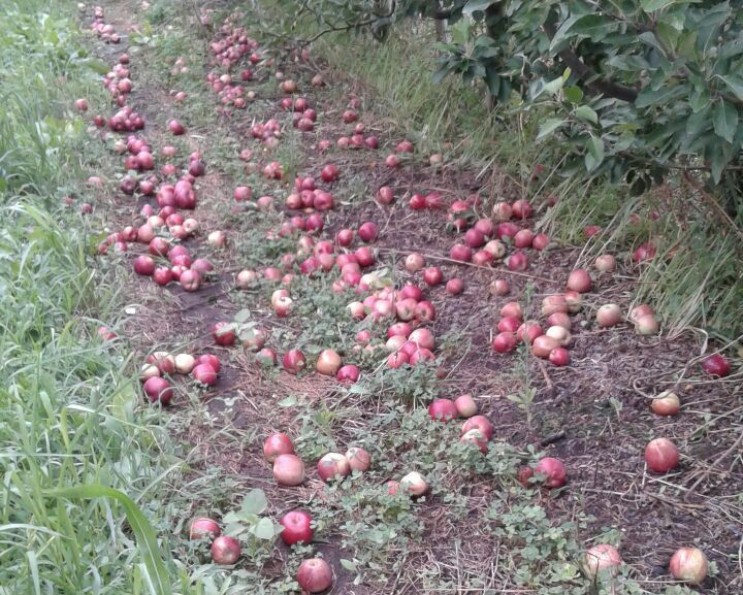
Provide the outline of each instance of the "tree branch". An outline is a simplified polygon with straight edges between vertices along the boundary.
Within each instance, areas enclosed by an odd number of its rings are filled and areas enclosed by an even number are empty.
[[[598,74],[581,60],[572,50],[567,49],[557,53],[561,60],[570,67],[572,72],[580,79],[584,80],[587,87],[596,92],[628,102],[634,102],[639,94],[636,88],[623,86],[604,79],[600,79]],[[556,32],[554,25],[545,23],[544,30],[552,39]]]

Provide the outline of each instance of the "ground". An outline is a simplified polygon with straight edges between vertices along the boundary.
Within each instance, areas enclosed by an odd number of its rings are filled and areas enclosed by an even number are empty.
[[[144,114],[147,125],[142,135],[153,146],[159,170],[162,145],[176,144],[179,169],[191,150],[203,153],[207,174],[195,182],[201,233],[182,243],[216,267],[202,288],[190,294],[174,282],[163,289],[131,272],[128,262],[147,247],[131,244],[128,252],[101,257],[118,266],[135,312],[121,328],[135,349],[132,361],[141,363],[150,351],[217,353],[224,364],[217,385],[203,389],[178,378],[176,399],[163,415],[175,438],[189,445],[188,460],[193,480],[217,468],[229,482],[198,494],[191,512],[225,513],[237,507],[248,488],[264,490],[274,519],[296,506],[313,511],[318,541],[295,553],[279,544],[237,566],[260,577],[261,585],[278,585],[303,553],[319,552],[332,563],[336,577],[333,593],[413,593],[592,592],[580,575],[578,555],[584,546],[605,541],[618,545],[626,565],[617,585],[626,592],[662,592],[670,583],[668,559],[679,546],[696,546],[705,551],[716,572],[695,590],[701,593],[742,593],[740,548],[743,538],[742,400],[739,373],[726,380],[708,377],[698,363],[707,346],[694,329],[672,337],[664,333],[639,336],[630,322],[602,330],[593,320],[597,306],[614,301],[626,314],[633,305],[638,266],[627,253],[618,253],[618,271],[598,274],[579,247],[554,242],[544,251],[527,250],[531,262],[524,272],[509,271],[503,264],[483,267],[451,261],[448,249],[462,237],[447,220],[447,210],[413,211],[407,204],[412,193],[439,192],[445,204],[477,194],[476,214],[487,217],[495,201],[528,198],[537,213],[518,225],[535,228],[550,207],[537,182],[523,187],[496,169],[486,176],[446,164],[431,165],[427,155],[413,153],[399,169],[390,169],[383,161],[407,132],[400,124],[375,119],[373,92],[315,60],[253,65],[254,79],[243,86],[258,93],[247,109],[220,109],[218,94],[207,87],[207,72],[224,73],[207,49],[224,31],[195,22],[202,6],[172,25],[188,38],[168,50],[166,36],[151,35],[147,11],[132,2],[104,3],[105,20],[122,33],[123,43],[94,46],[111,66],[122,52],[129,52],[134,88],[128,103]],[[397,288],[408,282],[421,286],[437,312],[431,328],[437,340],[436,364],[388,371],[384,356],[355,348],[355,335],[363,327],[382,339],[387,325],[352,321],[344,307],[357,296],[330,290],[337,273],[304,276],[292,265],[294,310],[288,318],[276,318],[268,298],[280,285],[264,280],[254,289],[238,291],[234,281],[237,271],[279,266],[281,254],[296,252],[298,233],[283,237],[275,232],[294,214],[283,206],[296,175],[309,175],[335,196],[336,208],[325,213],[324,239],[369,220],[378,223],[377,262]],[[498,355],[490,347],[501,306],[515,299],[526,309],[524,319],[544,320],[539,309],[544,296],[564,291],[568,272],[579,265],[590,269],[595,283],[571,321],[570,365],[561,368],[531,355],[523,345],[512,354]],[[209,328],[248,309],[252,322],[271,333],[267,344],[281,354],[294,346],[308,355],[308,369],[297,376],[257,362],[253,354],[239,347],[216,347]],[[487,456],[458,441],[460,423],[431,422],[425,408],[434,397],[455,397],[466,392],[475,396],[480,412],[493,421],[496,433]],[[274,430],[290,433],[308,468],[308,480],[298,488],[277,487],[260,445]],[[371,470],[335,486],[326,486],[315,474],[314,464],[326,451],[343,451],[351,444],[363,445],[374,457]],[[301,95],[319,112],[315,132],[301,133],[291,126],[291,113],[281,110],[276,70],[298,81]],[[521,488],[515,471],[544,455],[565,462],[569,480],[563,489]],[[155,200],[113,192],[97,212],[111,231],[142,222],[140,207]],[[401,265],[412,250],[464,282],[465,292],[453,297],[441,286],[429,288]],[[660,436],[672,439],[681,451],[681,465],[668,475],[649,474],[642,459],[646,442]],[[350,386],[314,373],[315,355],[330,347],[363,370],[359,382]],[[334,142],[354,129],[339,117],[356,100],[361,121],[381,139],[379,150],[337,148]],[[387,495],[385,482],[415,469],[431,483],[431,494],[417,501]],[[252,124],[276,117],[283,127],[279,145],[272,151],[249,135]],[[678,393],[682,403],[681,415],[661,418],[648,411],[650,399],[665,389]],[[232,199],[232,189],[241,183],[253,187],[253,197],[273,195],[273,206],[265,210]],[[272,159],[284,164],[284,180],[268,181],[260,173]],[[329,162],[342,171],[337,183],[319,183],[320,171]],[[206,243],[207,233],[220,229],[227,233],[227,246],[221,250]],[[382,185],[393,187],[396,202],[386,207],[374,199]],[[165,125],[174,116],[185,122],[187,135],[173,138]],[[508,296],[494,296],[489,287],[496,278],[510,281]],[[169,74],[179,56],[184,59],[188,73]],[[316,89],[308,82],[320,70],[328,84]],[[243,147],[254,151],[247,164],[237,156]],[[179,103],[170,92],[186,89],[189,97]],[[320,138],[334,141],[328,151],[317,150]],[[83,23],[92,23],[92,9],[82,12]],[[113,180],[124,171],[101,173]]]

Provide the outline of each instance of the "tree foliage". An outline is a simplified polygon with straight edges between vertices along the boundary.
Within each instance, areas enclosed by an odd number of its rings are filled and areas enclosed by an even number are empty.
[[[516,95],[519,110],[539,108],[547,113],[539,132],[540,139],[559,135],[574,167],[582,166],[593,175],[605,175],[614,181],[627,180],[639,193],[674,168],[707,170],[714,185],[720,183],[726,175],[739,180],[743,142],[743,2],[699,0],[561,0],[407,0],[376,2],[358,0],[344,3],[347,17],[378,31],[412,15],[448,20],[451,26],[451,42],[438,45],[441,53],[437,79],[456,73],[468,81],[481,81],[493,99],[508,105]],[[314,10],[322,12],[330,0],[313,1]]]

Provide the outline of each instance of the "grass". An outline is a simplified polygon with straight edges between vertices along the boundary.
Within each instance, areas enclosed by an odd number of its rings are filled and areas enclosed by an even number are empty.
[[[169,593],[188,582],[155,539],[155,526],[174,511],[163,502],[163,486],[179,476],[179,467],[158,412],[141,408],[138,384],[130,377],[128,360],[120,353],[126,342],[103,343],[96,331],[102,322],[114,326],[122,303],[111,277],[92,265],[95,238],[76,205],[96,199],[80,182],[106,159],[101,145],[87,137],[85,120],[73,113],[73,99],[85,96],[98,105],[103,102],[98,79],[100,65],[87,54],[70,10],[59,3],[9,0],[3,4],[7,22],[0,35],[0,97],[0,272],[3,306],[0,316],[3,381],[0,391],[0,463],[4,481],[0,494],[0,594],[37,593]],[[75,196],[75,209],[63,209],[62,196]]]

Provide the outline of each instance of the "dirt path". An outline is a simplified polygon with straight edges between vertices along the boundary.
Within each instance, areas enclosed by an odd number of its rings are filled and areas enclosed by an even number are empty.
[[[295,507],[308,508],[316,518],[318,542],[294,552],[281,545],[245,559],[246,585],[277,589],[308,552],[319,552],[331,562],[337,577],[333,593],[479,593],[581,587],[578,555],[585,544],[607,541],[618,545],[632,577],[654,593],[668,580],[668,557],[681,545],[699,546],[717,566],[717,576],[704,583],[703,593],[741,593],[740,557],[743,475],[737,439],[743,411],[740,391],[734,382],[710,381],[691,360],[699,353],[693,338],[670,341],[661,335],[639,336],[628,322],[603,330],[593,320],[597,306],[614,301],[628,312],[636,274],[623,258],[616,274],[592,272],[593,287],[570,318],[569,366],[559,367],[531,355],[525,347],[500,356],[490,348],[501,308],[512,299],[546,328],[540,308],[544,297],[564,291],[568,272],[576,266],[580,250],[552,244],[547,250],[523,249],[530,262],[525,271],[509,271],[503,263],[477,267],[450,259],[450,248],[464,237],[452,227],[451,204],[467,200],[465,217],[489,218],[495,193],[469,172],[431,165],[428,156],[400,152],[401,168],[384,163],[404,134],[375,120],[372,98],[349,93],[342,73],[326,73],[332,84],[316,88],[309,84],[316,72],[311,62],[272,64],[262,49],[250,49],[229,68],[233,81],[249,68],[252,80],[237,83],[242,97],[257,93],[246,109],[220,106],[220,95],[206,84],[229,70],[215,64],[213,49],[226,49],[234,28],[198,27],[190,14],[189,42],[178,44],[165,34],[147,44],[150,13],[133,3],[105,3],[106,18],[125,40],[99,49],[112,65],[122,51],[130,53],[133,91],[126,102],[145,116],[144,136],[155,154],[157,183],[175,183],[192,150],[202,153],[207,174],[194,180],[198,207],[185,215],[199,220],[201,231],[183,242],[195,258],[208,258],[215,266],[198,292],[187,292],[174,282],[161,289],[149,279],[122,272],[136,309],[125,330],[138,352],[135,361],[156,350],[217,353],[223,364],[217,384],[204,389],[179,377],[169,420],[175,437],[193,445],[189,458],[195,478],[218,466],[231,488],[213,485],[194,496],[193,511],[223,514],[237,506],[248,487],[264,489],[274,518]],[[361,273],[377,269],[396,290],[413,283],[435,307],[435,320],[420,324],[436,337],[435,363],[391,370],[384,349],[364,347],[357,334],[368,330],[372,346],[384,342],[390,321],[352,320],[345,306],[370,294],[338,283],[339,271],[308,273],[306,243],[335,238],[343,228],[356,231],[352,246],[324,245],[333,254],[359,254],[358,228],[368,220],[378,225],[378,237],[370,244],[376,262]],[[294,346],[306,352],[307,370],[297,376],[259,362],[249,349],[215,346],[209,328],[240,313],[243,326],[267,331],[267,345],[281,356]],[[429,420],[424,408],[436,397],[452,397],[474,394],[480,412],[494,422],[495,436],[487,456],[459,441],[459,423],[443,424]],[[289,432],[307,466],[307,480],[298,488],[278,487],[262,454],[261,441],[273,431]],[[365,446],[374,456],[371,471],[328,487],[315,474],[315,462],[328,451],[344,452],[352,444]],[[307,225],[316,209],[290,210],[285,205],[297,176],[312,176],[319,188],[332,194],[335,207],[321,212],[323,232],[309,235],[290,227]],[[537,461],[539,452],[564,461],[569,481],[563,490],[522,489],[515,478],[518,467]],[[668,475],[647,474],[642,457],[646,442],[660,435],[674,440],[682,454],[680,466]],[[111,230],[142,223],[141,206],[158,207],[155,198],[117,193],[109,204]],[[413,250],[425,255],[426,264],[440,266],[444,279],[461,278],[465,291],[453,296],[441,285],[429,287],[402,265]],[[362,371],[359,383],[347,384],[313,373],[318,352],[331,348]],[[431,493],[420,501],[387,494],[386,482],[416,469],[431,483]],[[313,132],[299,132],[279,102],[303,97],[318,116]],[[649,397],[671,388],[682,397],[682,414],[672,418],[654,416],[648,409]],[[287,318],[276,316],[270,298],[277,288],[287,287],[294,302]],[[338,138],[350,139],[361,122],[360,140],[376,137],[381,148],[339,149]],[[439,196],[443,209],[412,210],[408,203],[415,193]],[[259,282],[246,291],[235,290],[235,274],[243,268],[258,271]],[[162,146],[177,145],[176,175],[163,176]],[[532,229],[549,205],[534,195],[535,214],[510,224]],[[274,140],[259,140],[259,126],[275,118],[281,130]],[[298,95],[281,93],[275,71],[298,82]],[[252,187],[252,201],[236,202],[231,195],[238,184]],[[284,168],[281,180],[266,179],[263,169],[274,160]],[[321,170],[332,162],[341,173],[338,181],[321,182]],[[185,123],[186,135],[173,137],[166,126],[173,116]],[[269,266],[294,277],[284,284],[264,278]],[[507,296],[493,296],[491,283],[498,278],[511,283]],[[226,232],[226,248],[213,247],[206,239],[217,229]],[[382,205],[376,194],[381,185],[393,189],[394,203]],[[147,248],[132,242],[122,262]],[[343,122],[342,113],[357,112],[359,122]],[[237,156],[243,148],[253,153],[246,161]],[[274,197],[266,209],[256,199]],[[182,102],[171,92],[188,90]],[[317,145],[324,139],[331,141],[323,152]]]

